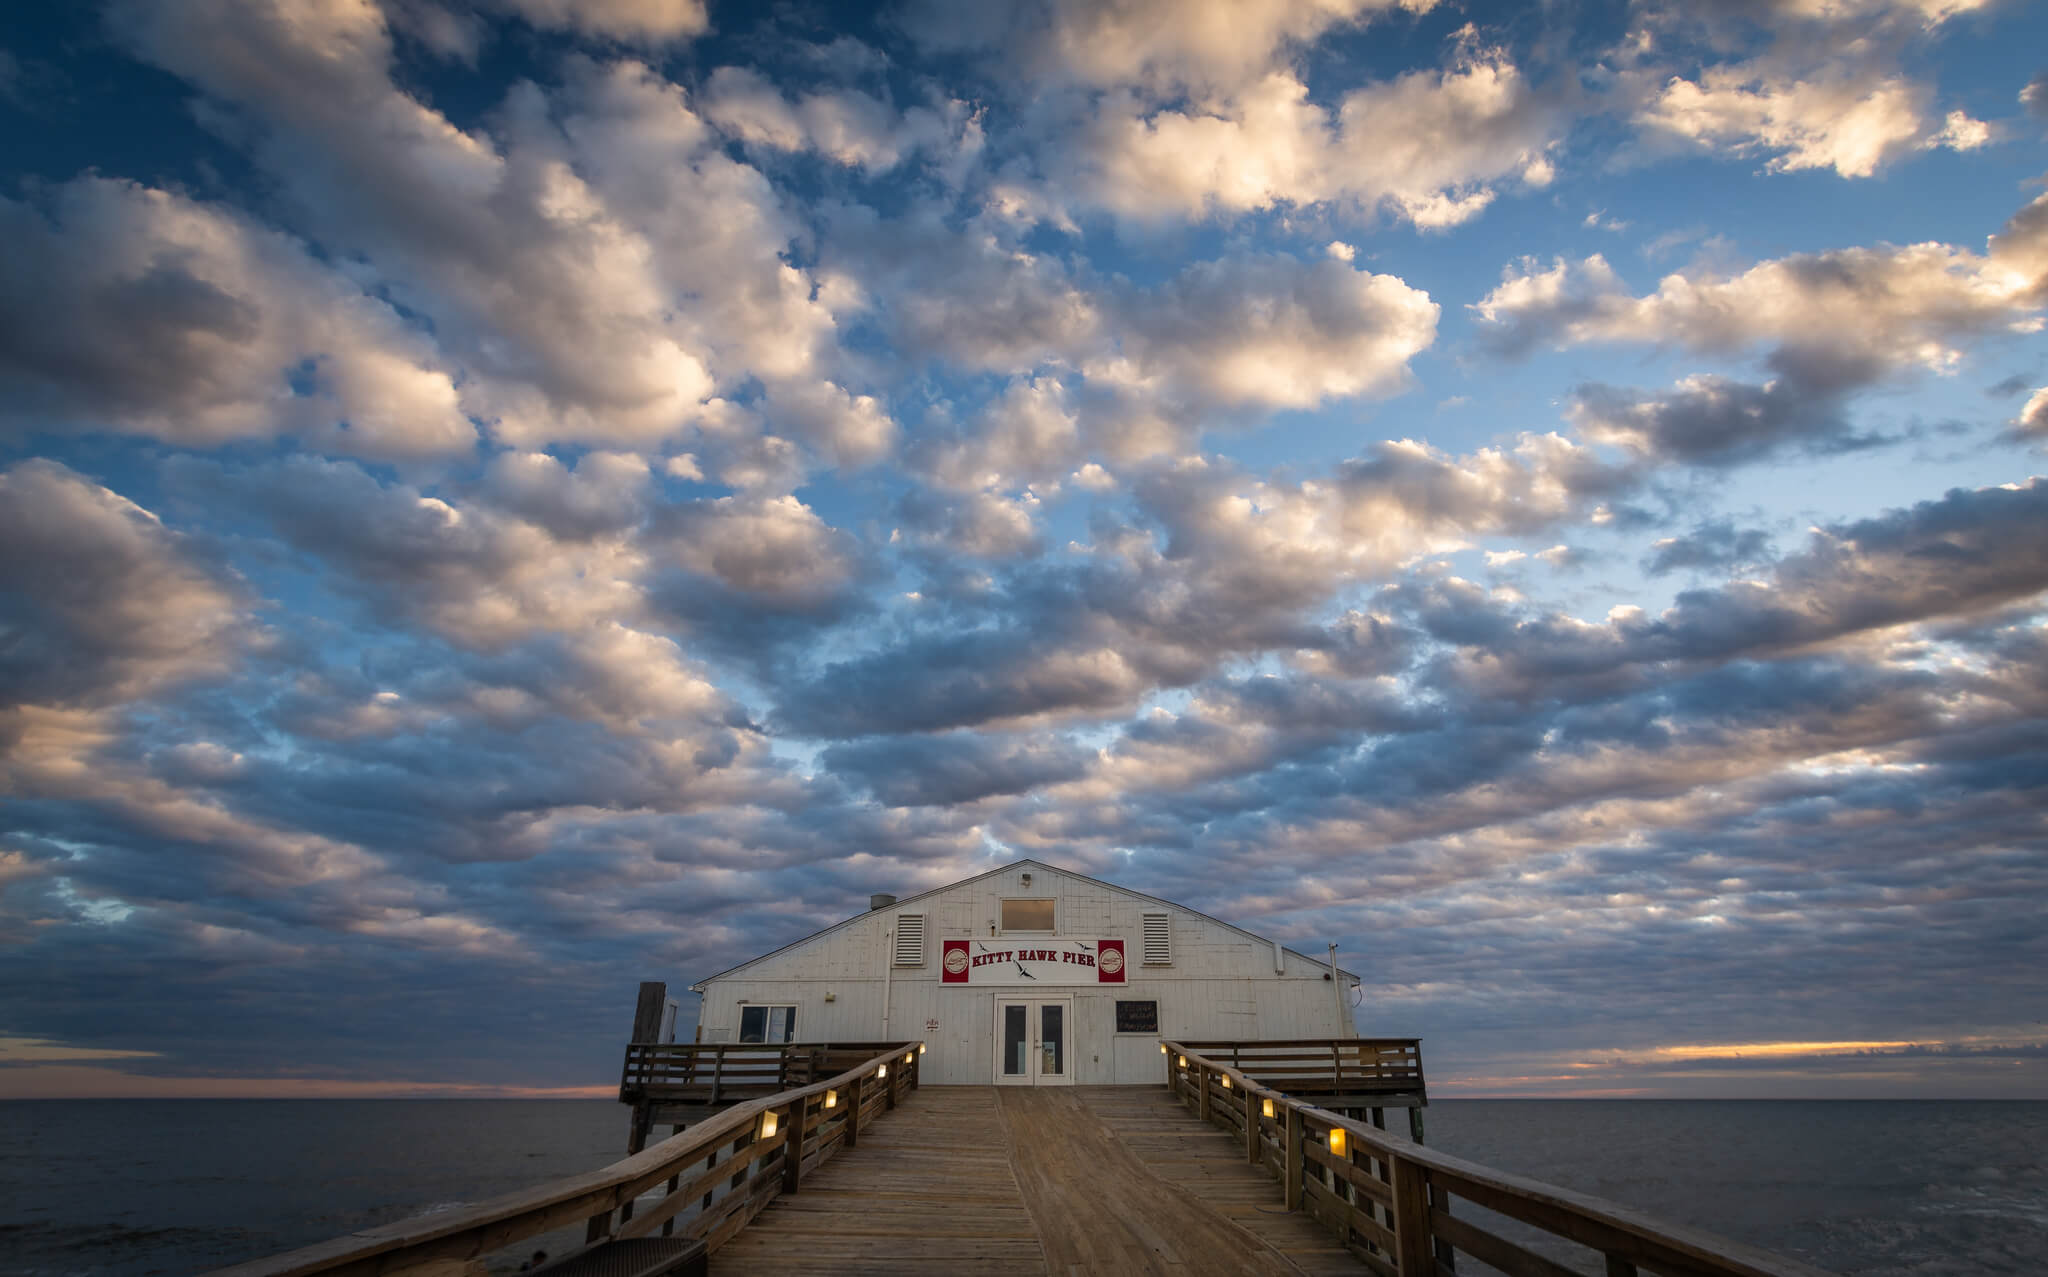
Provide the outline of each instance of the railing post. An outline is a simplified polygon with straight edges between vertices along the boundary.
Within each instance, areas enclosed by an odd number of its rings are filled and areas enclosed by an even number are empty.
[[[1244,1091],[1246,1142],[1247,1163],[1254,1166],[1260,1163],[1261,1141],[1261,1116],[1262,1102],[1247,1085]]]
[[[896,1107],[897,1099],[896,1087],[898,1079],[893,1079],[885,1075],[881,1078],[884,1088],[885,1111],[892,1111]]]
[[[1283,1193],[1285,1206],[1288,1211],[1300,1211],[1303,1201],[1303,1182],[1306,1159],[1304,1125],[1299,1108],[1291,1102],[1286,1109],[1283,1162]]]
[[[1165,1084],[1170,1093],[1177,1093],[1176,1078],[1176,1067],[1175,1056],[1170,1044],[1161,1043],[1168,1048],[1161,1053],[1165,1064]]]
[[[847,1115],[844,1142],[847,1148],[857,1147],[862,1109],[863,1076],[855,1075],[849,1087],[849,1110]]]
[[[1397,1155],[1389,1159],[1393,1200],[1392,1217],[1397,1265],[1400,1277],[1421,1277],[1432,1272],[1433,1253],[1429,1215],[1427,1175],[1422,1166]]]
[[[914,1092],[919,1089],[921,1082],[921,1070],[922,1052],[914,1048],[910,1055],[909,1089]]]
[[[1203,1065],[1194,1065],[1192,1071],[1197,1085],[1199,1097],[1198,1104],[1198,1114],[1202,1121],[1206,1122],[1210,1120],[1211,1099],[1207,1067]]]
[[[794,1194],[799,1191],[808,1103],[807,1098],[799,1098],[789,1106],[789,1129],[785,1139],[782,1190],[785,1194]]]

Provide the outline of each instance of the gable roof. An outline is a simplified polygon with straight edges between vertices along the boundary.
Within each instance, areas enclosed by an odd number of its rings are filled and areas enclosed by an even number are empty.
[[[1146,903],[1190,914],[1262,944],[1275,943],[1272,939],[1182,905],[1145,894],[1035,859],[1024,858],[918,894],[881,908],[868,910],[691,984],[688,990],[701,994],[707,984],[801,947],[815,940],[870,918],[873,914],[901,908],[957,888],[1028,866],[1046,870]],[[1284,952],[1320,966],[1327,961],[1282,946]],[[1339,966],[1337,972],[1356,982],[1361,977]]]

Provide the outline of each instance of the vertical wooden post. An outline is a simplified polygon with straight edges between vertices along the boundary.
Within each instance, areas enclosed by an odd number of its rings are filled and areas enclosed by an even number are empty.
[[[798,1098],[787,1109],[789,1127],[784,1144],[784,1163],[782,1177],[782,1192],[793,1195],[799,1191],[808,1103],[807,1098]]]
[[[1303,1197],[1303,1175],[1306,1158],[1303,1120],[1298,1107],[1290,1103],[1286,1109],[1283,1160],[1283,1194],[1286,1210],[1297,1211],[1301,1209]]]
[[[1165,1066],[1165,1084],[1169,1092],[1173,1093],[1177,1091],[1176,1060],[1171,1044],[1161,1043],[1168,1048],[1162,1054]]]
[[[630,1043],[657,1043],[666,1002],[666,983],[649,981],[640,983]]]
[[[1390,1158],[1393,1199],[1392,1220],[1394,1226],[1396,1259],[1400,1277],[1421,1277],[1433,1271],[1428,1199],[1428,1182],[1424,1168],[1403,1157]]]
[[[857,1147],[862,1107],[863,1077],[856,1075],[850,1084],[848,1097],[849,1105],[846,1121],[844,1144],[848,1148]]]
[[[919,1089],[921,1082],[921,1072],[922,1052],[914,1048],[910,1055],[911,1063],[910,1068],[909,1089],[914,1092]]]
[[[1424,1118],[1420,1107],[1411,1107],[1407,1110],[1409,1119],[1410,1134],[1413,1142],[1419,1146],[1424,1144]]]
[[[1199,1095],[1198,1110],[1199,1117],[1206,1123],[1210,1120],[1211,1101],[1209,1071],[1205,1066],[1195,1065],[1193,1071],[1193,1075],[1196,1081]]]
[[[1262,1101],[1248,1085],[1244,1092],[1246,1120],[1246,1150],[1248,1163],[1255,1166],[1261,1161],[1261,1145]]]
[[[897,1097],[896,1089],[899,1078],[893,1078],[885,1075],[881,1079],[884,1089],[885,1111],[891,1111],[896,1107]]]

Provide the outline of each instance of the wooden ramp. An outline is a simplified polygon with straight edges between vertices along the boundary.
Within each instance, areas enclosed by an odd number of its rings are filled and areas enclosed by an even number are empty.
[[[1363,1271],[1325,1227],[1279,1208],[1273,1178],[1246,1163],[1241,1142],[1201,1121],[1160,1088],[1018,1088],[926,1086],[803,1182],[799,1193],[782,1196],[711,1258],[711,1274],[795,1273],[1180,1274],[1355,1274]]]

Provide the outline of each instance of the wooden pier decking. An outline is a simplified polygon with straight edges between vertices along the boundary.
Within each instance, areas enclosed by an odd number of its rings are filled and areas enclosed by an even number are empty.
[[[835,1047],[800,1043],[781,1048],[813,1081],[740,1102],[610,1166],[479,1203],[377,1226],[222,1271],[215,1277],[483,1277],[519,1261],[525,1240],[582,1219],[586,1245],[539,1271],[546,1277],[601,1277],[655,1249],[661,1274],[714,1273],[1329,1274],[1369,1271],[1381,1277],[1429,1277],[1492,1272],[1521,1277],[1824,1277],[1818,1270],[1699,1229],[1658,1221],[1621,1205],[1459,1159],[1386,1131],[1378,1104],[1401,1098],[1384,1084],[1420,1070],[1398,1046],[1365,1065],[1359,1040],[1187,1044],[1161,1038],[1161,1087],[921,1087],[920,1042],[893,1043],[825,1078]],[[653,1105],[674,1099],[634,1094],[633,1145],[645,1139]],[[1366,1105],[1361,1117],[1309,1102],[1300,1093]]]
[[[711,1274],[970,1272],[1004,1275],[1093,1273],[1172,1274],[1355,1274],[1365,1271],[1327,1229],[1275,1205],[1272,1178],[1246,1163],[1241,1143],[1190,1113],[1161,1088],[930,1087],[805,1181],[801,1193],[780,1198],[712,1257]]]

